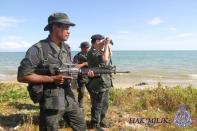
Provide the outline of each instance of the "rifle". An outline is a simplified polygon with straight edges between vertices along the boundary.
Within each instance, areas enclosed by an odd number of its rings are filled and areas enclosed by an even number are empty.
[[[109,74],[124,73],[130,73],[130,71],[118,71],[116,70],[116,66],[103,66],[105,67],[100,67],[88,68],[84,68],[80,69],[76,67],[72,67],[54,68],[55,75],[56,74],[62,74],[67,76],[71,76],[75,79],[76,79],[78,75],[82,75],[83,76],[87,75],[88,71],[90,71],[90,70],[94,72],[95,76],[100,76],[102,74]]]

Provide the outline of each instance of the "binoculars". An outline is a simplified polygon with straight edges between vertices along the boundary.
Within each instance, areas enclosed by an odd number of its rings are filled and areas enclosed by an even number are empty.
[[[110,44],[113,45],[114,44],[112,40],[110,40]],[[100,42],[102,43],[105,39],[104,39]]]

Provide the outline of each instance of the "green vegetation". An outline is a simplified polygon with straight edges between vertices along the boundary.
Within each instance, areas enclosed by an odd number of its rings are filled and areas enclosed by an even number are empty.
[[[181,86],[171,87],[166,87],[158,86],[157,88],[149,89],[143,89],[129,88],[125,90],[119,89],[113,89],[110,93],[110,100],[111,104],[116,106],[121,105],[125,107],[132,107],[132,112],[151,109],[158,108],[164,111],[168,112],[172,112],[176,111],[178,107],[182,104],[183,104],[187,105],[192,115],[196,113],[197,99],[197,89],[190,86],[183,88]]]
[[[0,102],[4,102],[8,101],[12,102],[16,101],[20,99],[27,99],[29,98],[25,85],[23,85],[15,83],[0,83]]]
[[[109,130],[119,131],[120,130],[154,130],[180,130],[197,130],[197,93],[197,89],[191,86],[186,87],[184,88],[180,86],[170,87],[163,86],[158,82],[158,87],[151,89],[138,89],[133,87],[124,90],[122,89],[113,88],[110,92],[110,105],[107,117],[108,120],[112,122],[113,127]],[[31,131],[38,130],[38,115],[39,111],[38,109],[38,105],[33,104],[28,95],[25,84],[13,83],[0,83],[0,128],[8,129],[15,128],[19,125],[18,130],[22,130]],[[175,115],[178,110],[179,106],[183,104],[187,106],[187,110],[190,114],[192,118],[192,125],[184,128],[181,128],[172,123]],[[169,123],[160,123],[150,125],[144,124],[135,124],[129,123],[130,118],[167,118]],[[85,102],[85,109],[86,119],[90,119],[90,101],[88,95],[86,95]],[[63,130],[71,130],[69,129],[60,129]]]
[[[197,126],[195,122],[196,121],[197,105],[197,89],[190,86],[184,88],[180,86],[171,87],[163,86],[159,83],[157,88],[147,89],[145,89],[129,88],[125,90],[119,89],[113,89],[110,93],[110,98],[111,108],[118,108],[121,114],[125,112],[130,115],[127,119],[128,121],[129,117],[155,118],[162,118],[164,117],[170,119],[171,124],[160,124],[152,126],[144,126],[144,128],[142,129],[152,128],[160,130],[197,130]],[[192,124],[192,125],[186,128],[180,128],[173,124],[173,120],[177,111],[178,111],[180,105],[185,105],[192,118],[193,123]]]

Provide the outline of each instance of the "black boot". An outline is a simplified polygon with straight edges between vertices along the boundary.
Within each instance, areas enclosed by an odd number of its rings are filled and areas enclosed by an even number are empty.
[[[96,131],[103,131],[105,130],[101,128],[100,125],[94,122],[90,122],[90,124],[88,128],[90,129],[94,129]]]
[[[103,121],[100,122],[100,127],[107,128],[111,128],[112,126],[112,124],[103,120]]]

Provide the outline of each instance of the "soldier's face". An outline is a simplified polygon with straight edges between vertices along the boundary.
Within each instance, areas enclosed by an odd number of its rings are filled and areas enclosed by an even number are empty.
[[[70,26],[66,25],[62,25],[58,27],[57,30],[57,38],[61,41],[67,41],[70,33],[69,30]]]
[[[81,50],[83,53],[87,53],[88,52],[90,48],[81,48]]]
[[[94,44],[93,45],[94,48],[100,50],[104,48],[104,45],[102,41],[100,40],[96,40]]]
[[[103,49],[104,48],[104,44],[102,40],[98,40],[98,45],[99,49]]]

